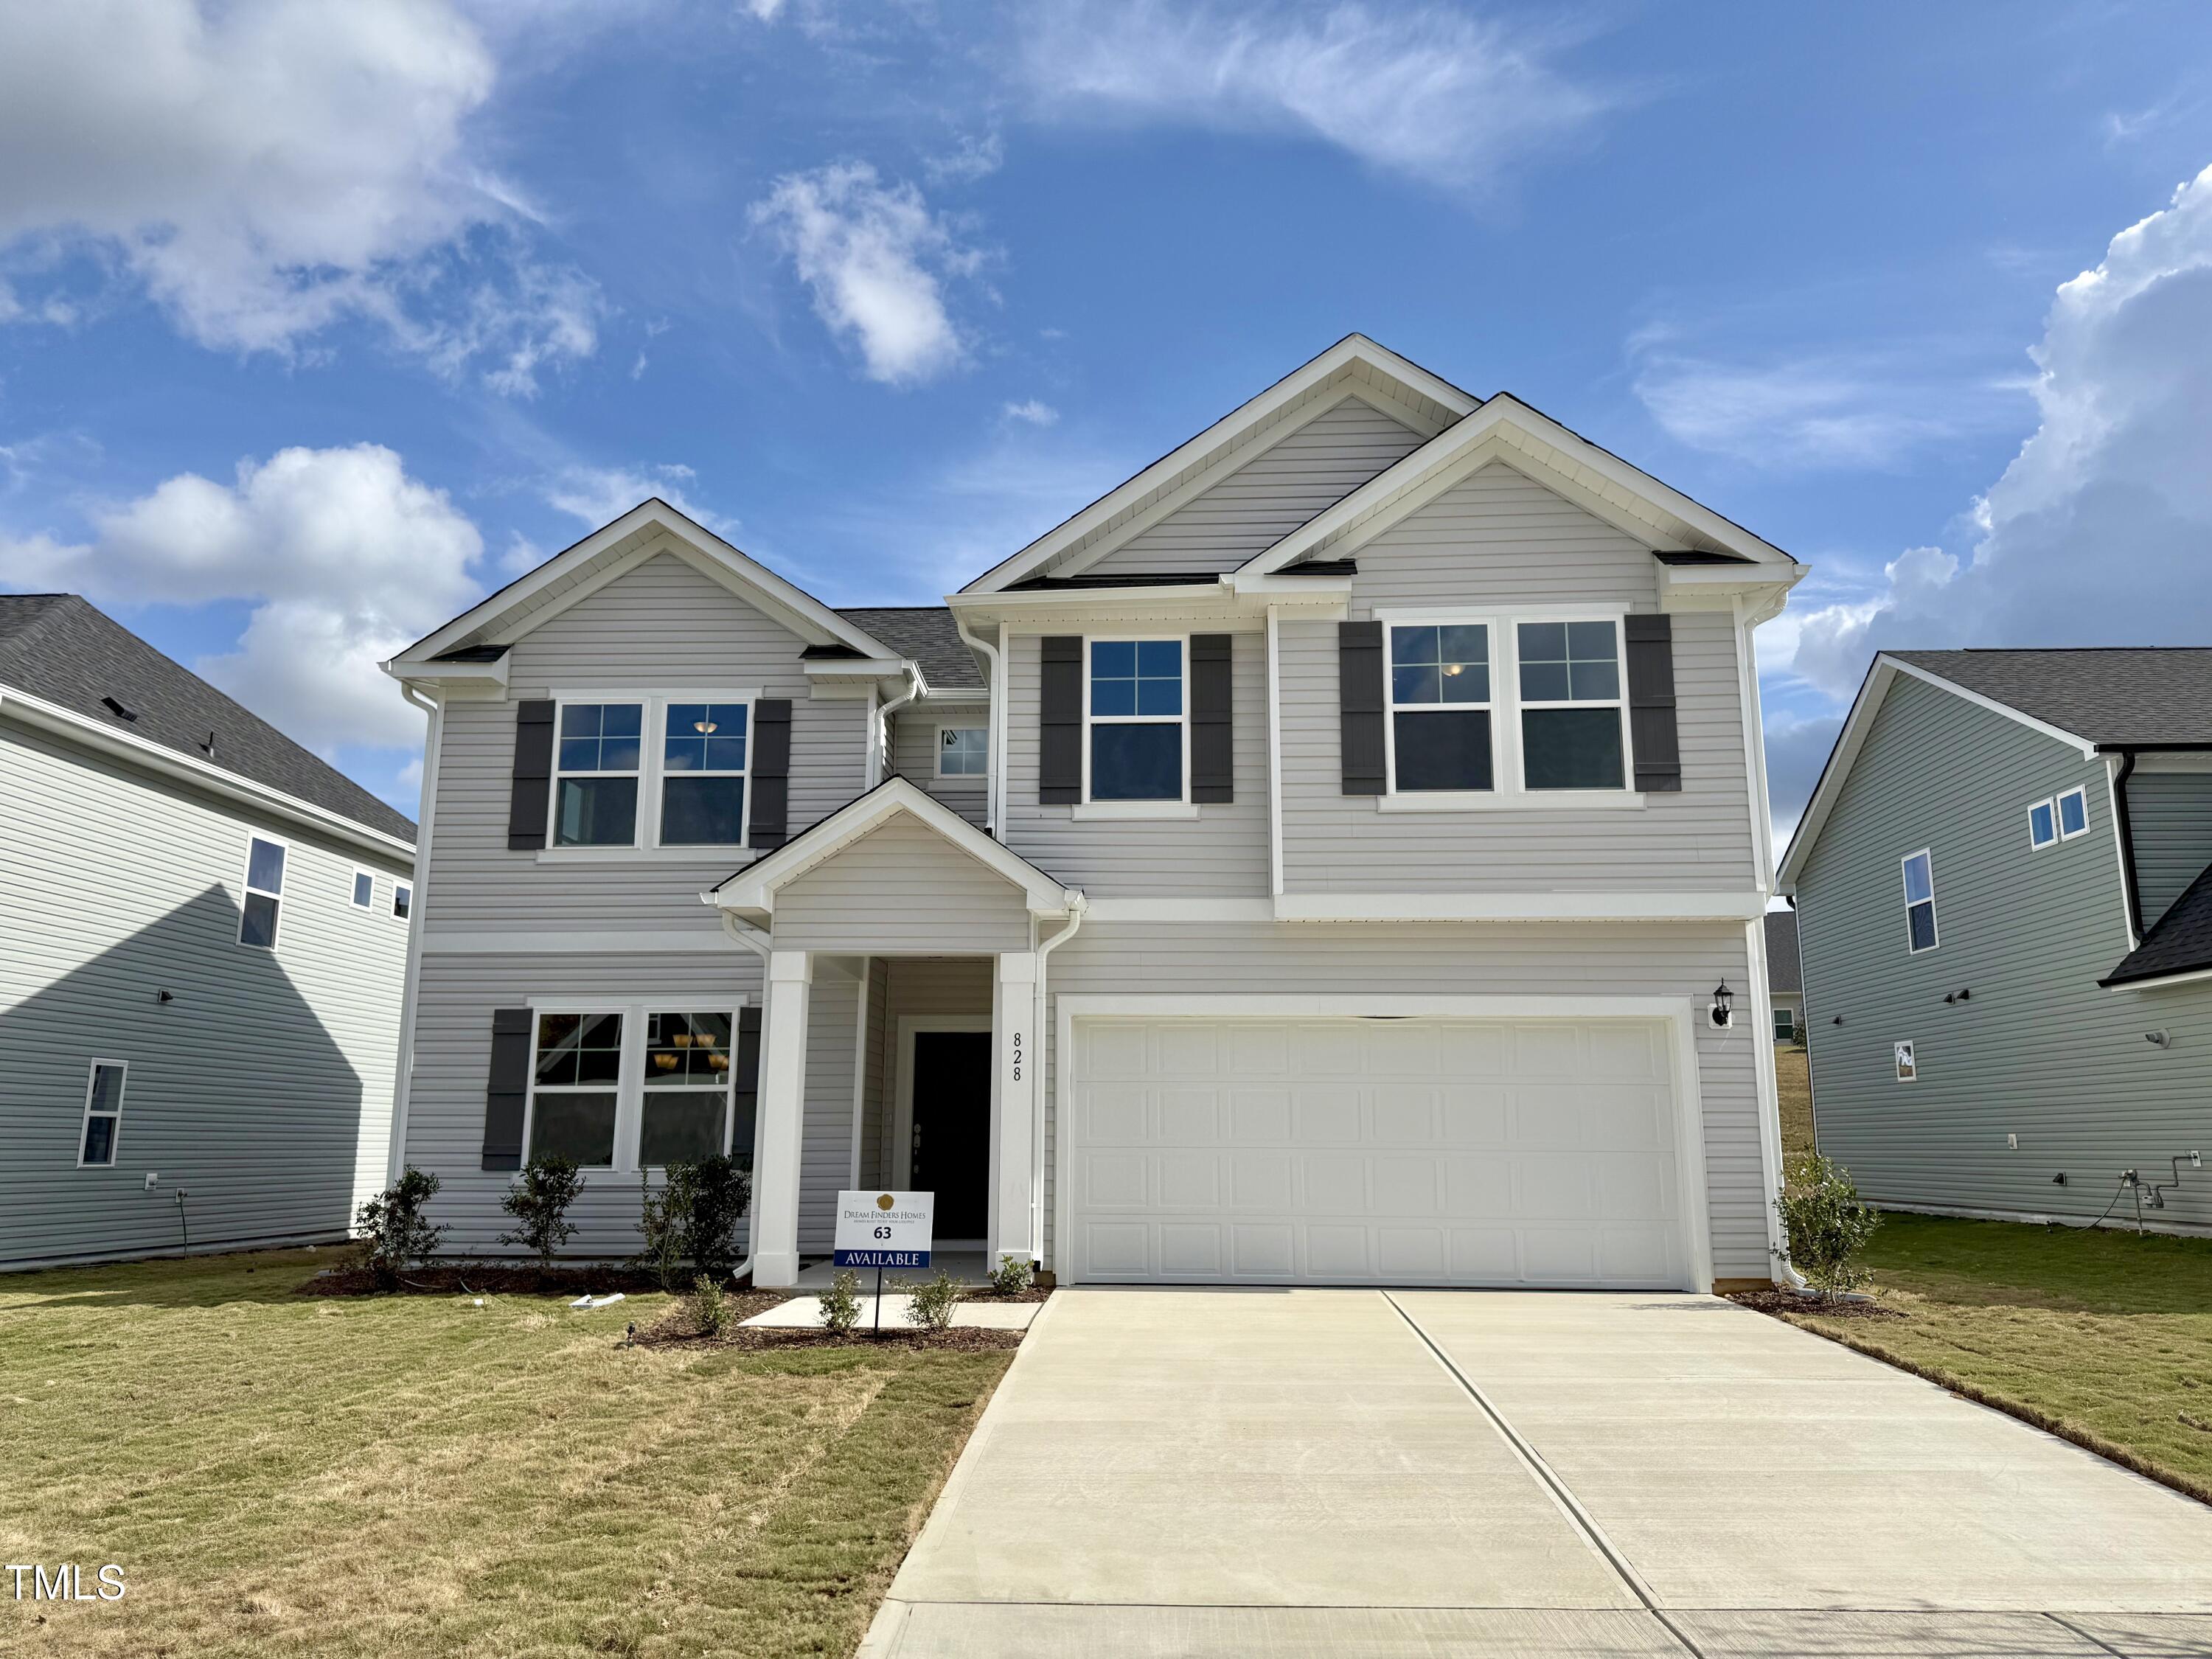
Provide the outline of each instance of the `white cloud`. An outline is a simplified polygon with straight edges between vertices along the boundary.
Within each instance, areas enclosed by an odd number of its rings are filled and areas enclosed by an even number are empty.
[[[967,343],[947,309],[946,281],[975,274],[982,256],[961,244],[944,216],[933,213],[919,191],[908,182],[885,185],[867,164],[847,162],[780,178],[770,195],[751,210],[754,222],[769,231],[811,291],[816,313],[834,335],[858,344],[868,378],[890,385],[915,385],[947,373],[965,361]]]
[[[2100,264],[2059,288],[2033,356],[2040,424],[1969,516],[1973,542],[1963,558],[1936,547],[1912,548],[1890,563],[1875,593],[1813,611],[1800,623],[1792,665],[1797,675],[1836,698],[1850,694],[1872,652],[1884,647],[2197,643],[2212,635],[2212,167],[2177,191],[2169,206],[2114,237]]]
[[[1241,131],[1304,134],[1339,146],[1373,165],[1449,187],[1487,187],[1512,163],[1585,134],[1613,102],[1610,94],[1564,77],[1550,63],[1561,38],[1432,4],[1382,9],[1351,3],[1317,11],[1275,6],[1174,5],[1158,0],[1057,0],[1029,11],[1019,71],[1045,119],[1082,112]]]
[[[341,449],[285,448],[263,462],[242,461],[233,483],[181,473],[139,499],[94,510],[92,540],[66,544],[47,536],[0,539],[0,581],[10,586],[67,588],[112,606],[247,600],[254,608],[235,651],[201,660],[198,671],[300,740],[327,754],[338,744],[404,745],[420,742],[422,720],[374,665],[475,601],[481,586],[469,568],[483,551],[480,533],[445,494],[407,476],[398,454],[365,443]]]
[[[925,159],[924,173],[933,185],[969,183],[994,173],[1004,164],[1004,148],[1000,135],[995,130],[979,136],[963,135],[950,150]]]
[[[466,124],[492,95],[496,65],[479,33],[449,0],[266,0],[230,6],[191,0],[76,0],[0,8],[0,249],[35,263],[48,286],[69,281],[68,252],[83,252],[135,280],[191,338],[216,349],[289,353],[339,319],[365,316],[449,370],[482,356],[495,386],[526,392],[540,364],[590,355],[599,295],[582,276],[533,264],[520,240],[533,211],[476,153]],[[18,307],[51,315],[59,293],[31,307],[17,269]]]
[[[686,494],[686,486],[696,482],[694,469],[680,464],[664,464],[643,467],[598,467],[575,464],[564,468],[546,487],[544,496],[549,504],[594,530],[615,520],[652,496],[659,498],[693,520],[729,539],[736,534],[738,522],[697,504]]]
[[[1002,408],[1006,417],[1042,428],[1054,425],[1060,417],[1057,410],[1038,399],[1033,398],[1019,402],[1006,402]]]

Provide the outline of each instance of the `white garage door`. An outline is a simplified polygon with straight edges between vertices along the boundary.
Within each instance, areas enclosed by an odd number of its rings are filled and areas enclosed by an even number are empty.
[[[1668,1027],[1647,1021],[1333,1020],[1084,1018],[1074,1024],[1068,1134],[1068,1269],[1076,1281],[1427,1284],[1655,1288],[1687,1284]]]

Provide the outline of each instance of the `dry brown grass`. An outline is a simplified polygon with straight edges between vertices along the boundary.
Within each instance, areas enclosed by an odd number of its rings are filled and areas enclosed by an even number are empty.
[[[1775,1052],[1783,1149],[1785,1162],[1814,1150],[1814,1121],[1808,1050],[1790,1044],[1778,1044]]]
[[[745,1351],[621,1346],[623,1324],[658,1319],[667,1299],[645,1296],[590,1314],[529,1297],[320,1300],[291,1294],[323,1256],[291,1253],[72,1270],[0,1279],[0,1432],[10,1451],[0,1492],[0,1547],[8,1561],[123,1565],[130,1594],[116,1604],[66,1605],[0,1599],[0,1651],[101,1656],[532,1656],[560,1653],[809,1655],[849,1653],[1010,1355],[1006,1351],[833,1348]]]

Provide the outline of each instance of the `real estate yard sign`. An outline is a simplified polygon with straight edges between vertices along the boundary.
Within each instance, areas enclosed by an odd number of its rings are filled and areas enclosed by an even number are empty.
[[[872,1191],[840,1191],[834,1245],[835,1267],[926,1269],[931,1265],[933,1218],[933,1192],[882,1192]]]

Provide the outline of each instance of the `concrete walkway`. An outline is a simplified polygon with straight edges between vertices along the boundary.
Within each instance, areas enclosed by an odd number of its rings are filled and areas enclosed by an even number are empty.
[[[1529,1655],[1683,1656],[2076,1656],[2081,1659],[2212,1654],[2212,1510],[2070,1446],[1832,1344],[1714,1298],[1671,1295],[1079,1289],[1048,1303],[957,1467],[860,1651],[866,1659],[999,1659],[1048,1652],[1077,1659]]]

